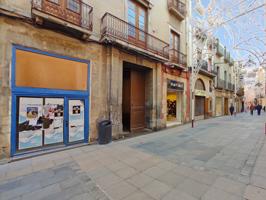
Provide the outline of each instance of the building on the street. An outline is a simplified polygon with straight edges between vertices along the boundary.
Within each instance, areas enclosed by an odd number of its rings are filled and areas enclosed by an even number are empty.
[[[118,137],[122,134],[130,132],[141,131],[147,128],[152,130],[164,128],[168,120],[179,122],[189,121],[189,79],[186,63],[186,36],[187,10],[186,1],[170,0],[166,1],[130,0],[109,1],[107,5],[104,1],[55,0],[11,1],[3,0],[0,4],[0,45],[1,88],[0,139],[0,158],[7,157],[27,152],[37,151],[41,149],[62,148],[71,144],[92,142],[98,138],[97,125],[101,119],[111,119],[112,125],[113,137]],[[168,99],[176,102],[175,113],[169,113],[167,103]]]
[[[230,105],[235,103],[235,91],[236,73],[235,69],[237,68],[237,64],[230,55],[230,52],[217,40],[216,54],[214,58],[214,63],[217,74],[216,78],[215,79],[215,115],[217,116],[228,115],[229,113],[229,109]]]
[[[244,86],[244,74],[243,65],[239,63],[236,66],[236,86],[235,84],[236,90],[236,112],[244,112],[245,110],[245,102],[244,95],[245,97]]]
[[[195,58],[197,63],[197,67],[199,70],[197,76],[197,80],[195,80],[195,89],[194,93],[195,101],[195,120],[206,119],[214,116],[214,93],[214,78],[216,77],[216,73],[214,69],[213,60],[213,50],[214,46],[213,39],[208,37],[206,33],[202,33],[201,28],[197,28],[197,34],[193,38],[194,45],[193,46],[193,51],[196,53]]]
[[[167,1],[169,11],[167,13],[165,21],[169,21],[169,24],[165,23],[165,25],[160,27],[164,30],[169,30],[170,35],[169,40],[169,62],[164,63],[162,67],[162,83],[161,87],[162,93],[162,121],[166,126],[170,126],[178,124],[181,124],[190,120],[190,89],[189,74],[187,62],[187,56],[188,52],[187,41],[188,34],[187,25],[187,19],[189,14],[188,10],[188,6],[185,4],[190,2],[189,1],[182,3],[181,1],[173,0],[166,1],[162,1],[158,2],[157,12],[156,10],[155,13],[159,13],[162,5],[165,5]]]

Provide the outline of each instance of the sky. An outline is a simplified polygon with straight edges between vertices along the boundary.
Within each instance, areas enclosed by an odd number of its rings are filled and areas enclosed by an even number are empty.
[[[222,44],[224,44],[231,52],[235,60],[247,60],[250,58],[256,62],[259,62],[258,56],[262,57],[263,52],[266,52],[266,32],[265,34],[266,26],[266,6],[264,6],[234,20],[212,29],[215,36],[218,37]],[[196,10],[196,1],[200,0],[192,0],[192,11],[193,17],[207,21],[212,22],[212,24],[224,22],[248,11],[254,9],[259,6],[265,4],[265,0],[201,0],[202,5],[206,10],[205,15],[200,16]],[[211,23],[206,23],[207,27]],[[211,9],[207,9],[211,5]]]
[[[214,36],[218,38],[221,43],[229,50],[235,61],[241,61],[245,66],[245,70],[246,74],[244,79],[246,87],[250,88],[255,87],[256,81],[256,73],[259,67],[264,66],[266,70],[266,1],[266,0],[192,0],[192,12],[193,18],[197,21],[202,21],[204,25],[205,29],[211,29]],[[198,8],[196,2],[201,2],[202,7],[205,12],[201,16],[196,8]],[[247,14],[244,14],[253,9],[255,10]],[[263,7],[256,9],[256,8],[264,4]],[[222,25],[216,25],[224,22],[227,22]],[[234,18],[233,20],[228,22],[227,21]],[[253,62],[248,62],[249,59]],[[264,61],[265,65],[263,65]]]

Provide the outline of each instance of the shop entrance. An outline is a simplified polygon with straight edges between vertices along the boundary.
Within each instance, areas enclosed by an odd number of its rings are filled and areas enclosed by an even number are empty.
[[[206,107],[205,102],[205,97],[201,96],[195,96],[195,116],[199,118],[202,118],[203,120],[205,113],[206,108],[205,105]]]
[[[83,99],[74,99],[45,97],[17,97],[17,125],[16,136],[17,140],[16,145],[16,152],[27,150],[49,146],[59,144],[63,144],[67,145],[72,143],[84,141],[85,137],[85,118],[84,111],[85,105]]]
[[[12,101],[11,156],[17,155],[23,153],[37,151],[55,146],[60,147],[76,143],[88,143],[89,124],[89,61],[59,55],[19,46],[13,46],[12,79]]]
[[[229,110],[228,105],[228,98],[225,98],[224,101],[224,115],[228,115],[228,108]]]
[[[129,67],[129,65],[125,65],[123,71],[123,95],[122,110],[122,114],[123,130],[126,131],[134,132],[135,131],[139,131],[145,128],[145,71],[144,71],[140,69],[134,69]]]

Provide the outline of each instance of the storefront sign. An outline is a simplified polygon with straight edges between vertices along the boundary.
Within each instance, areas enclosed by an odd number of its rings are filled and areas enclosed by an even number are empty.
[[[167,83],[167,85],[168,89],[177,90],[182,90],[183,92],[184,88],[184,83],[182,82],[171,80],[167,80],[168,85]]]
[[[206,96],[206,91],[202,90],[195,90],[195,96]]]

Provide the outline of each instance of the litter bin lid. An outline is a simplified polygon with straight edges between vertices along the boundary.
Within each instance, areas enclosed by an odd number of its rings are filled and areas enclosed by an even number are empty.
[[[99,126],[105,126],[112,123],[111,122],[110,120],[104,120],[100,122],[99,121]]]

